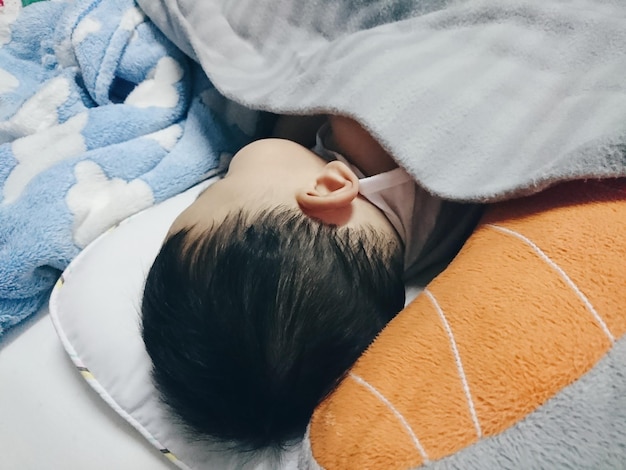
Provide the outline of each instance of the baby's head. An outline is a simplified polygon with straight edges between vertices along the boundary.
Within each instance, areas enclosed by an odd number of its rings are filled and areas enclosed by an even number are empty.
[[[334,388],[350,367],[388,321],[404,306],[402,246],[392,226],[377,208],[358,195],[358,179],[347,166],[339,162],[327,163],[309,150],[287,140],[268,139],[249,144],[233,158],[228,174],[210,187],[177,218],[147,277],[142,306],[144,343],[153,362],[153,378],[164,399],[191,429],[204,436],[245,449],[280,446],[301,435],[316,405]]]

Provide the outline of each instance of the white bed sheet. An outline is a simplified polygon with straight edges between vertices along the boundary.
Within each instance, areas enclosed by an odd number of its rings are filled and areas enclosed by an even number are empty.
[[[27,470],[111,470],[171,470],[176,468],[100,398],[82,378],[71,362],[57,336],[48,314],[48,310],[45,306],[34,318],[10,332],[0,345],[0,468]]]

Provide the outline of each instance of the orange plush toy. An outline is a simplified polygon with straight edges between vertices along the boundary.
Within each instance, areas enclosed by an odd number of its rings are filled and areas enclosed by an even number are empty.
[[[429,468],[624,468],[626,464],[626,197],[626,179],[566,183],[533,196],[490,206],[481,224],[454,261],[420,296],[394,319],[369,348],[337,390],[319,406],[308,428],[302,464],[307,468],[341,469],[410,469],[430,463]]]

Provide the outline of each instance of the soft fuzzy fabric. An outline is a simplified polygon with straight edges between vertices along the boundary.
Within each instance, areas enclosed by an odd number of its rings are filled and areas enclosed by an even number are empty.
[[[365,468],[408,469],[428,463],[437,468],[615,468],[626,462],[626,363],[624,354],[626,259],[626,179],[567,183],[532,197],[494,205],[456,259],[423,293],[388,325],[341,385],[316,411],[307,433],[308,451],[303,457],[303,467],[333,469]]]
[[[626,175],[626,27],[626,3],[621,0],[263,0],[137,0],[147,13],[184,51],[195,55],[220,91],[245,105],[279,112],[314,113],[325,111],[355,116],[424,187],[441,196],[452,199],[488,201],[535,192],[556,181],[566,179]]]
[[[226,102],[216,91],[196,64],[190,61],[154,27],[132,0],[80,0],[73,2],[41,2],[21,9],[17,1],[0,8],[0,338],[3,332],[37,310],[46,299],[59,274],[80,249],[111,226],[135,212],[183,191],[217,168],[222,154],[234,152],[255,134],[258,115]]]

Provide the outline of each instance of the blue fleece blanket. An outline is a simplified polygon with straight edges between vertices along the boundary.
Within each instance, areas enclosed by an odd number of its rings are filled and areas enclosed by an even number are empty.
[[[19,1],[5,0],[0,9],[0,342],[5,331],[38,310],[47,299],[58,275],[86,244],[124,218],[184,190],[218,169],[220,158],[235,151],[259,132],[263,118],[227,101],[218,94],[200,69],[175,47],[149,22],[133,0],[85,0],[37,3],[22,9]]]

